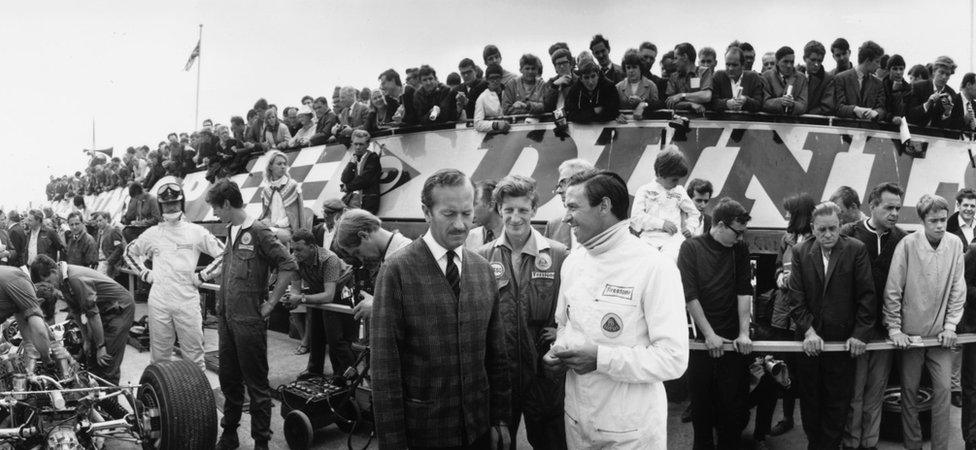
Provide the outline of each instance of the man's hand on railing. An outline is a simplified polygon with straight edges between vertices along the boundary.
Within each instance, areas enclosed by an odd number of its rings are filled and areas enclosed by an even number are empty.
[[[900,349],[904,349],[908,348],[911,344],[911,339],[907,334],[899,332],[899,333],[890,336],[890,340],[891,340],[894,346]]]
[[[939,341],[944,348],[955,348],[957,341],[957,335],[955,331],[949,330],[945,330],[938,335]]]
[[[856,338],[852,337],[845,342],[852,358],[860,356],[866,352],[866,343]]]
[[[753,343],[747,331],[744,333],[740,333],[740,334],[733,343],[733,346],[740,354],[747,355],[752,352]]]
[[[803,349],[805,354],[809,356],[817,356],[823,351],[824,343],[822,339],[815,331],[812,327],[807,330],[803,343]]]
[[[726,342],[723,338],[714,333],[712,333],[705,337],[705,346],[709,354],[713,358],[717,358],[721,357],[724,353],[724,345]]]

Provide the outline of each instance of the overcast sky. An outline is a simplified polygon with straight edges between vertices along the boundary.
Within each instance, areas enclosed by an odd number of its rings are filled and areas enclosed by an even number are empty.
[[[972,70],[970,47],[970,4],[964,0],[933,3],[918,1],[715,1],[701,2],[626,0],[607,2],[570,0],[552,1],[496,0],[488,2],[436,1],[193,1],[162,2],[100,1],[17,1],[0,3],[0,54],[5,60],[0,72],[0,98],[6,104],[0,126],[0,169],[0,206],[25,208],[28,201],[41,202],[48,177],[81,170],[86,160],[81,151],[92,144],[92,119],[96,122],[97,147],[116,147],[116,155],[130,145],[156,145],[169,131],[188,131],[193,127],[196,68],[184,73],[183,67],[198,38],[198,24],[203,24],[200,117],[226,123],[231,115],[243,115],[259,96],[281,106],[297,105],[304,94],[330,97],[335,85],[375,88],[377,75],[385,69],[432,64],[442,81],[465,56],[482,65],[481,50],[487,42],[500,46],[505,68],[516,72],[519,55],[532,52],[545,60],[544,77],[554,73],[545,55],[550,43],[567,41],[575,54],[585,49],[594,33],[602,33],[610,40],[612,60],[619,62],[625,50],[649,39],[665,51],[681,41],[722,50],[734,38],[751,42],[760,54],[788,44],[801,54],[804,43],[815,38],[828,46],[835,37],[844,36],[855,46],[872,38],[889,53],[900,53],[911,64],[927,62],[944,53],[955,58],[960,67],[950,84],[956,87],[964,72]],[[926,23],[939,28],[939,32],[924,30]]]

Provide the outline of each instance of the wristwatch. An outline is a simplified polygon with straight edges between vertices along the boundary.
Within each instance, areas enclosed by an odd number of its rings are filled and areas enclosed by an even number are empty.
[[[306,305],[306,296],[303,292],[301,295],[299,303],[304,305],[305,303]]]

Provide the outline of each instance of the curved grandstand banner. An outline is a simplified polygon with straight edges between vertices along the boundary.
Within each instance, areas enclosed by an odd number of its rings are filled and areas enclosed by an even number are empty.
[[[743,203],[753,216],[752,228],[785,228],[782,199],[803,191],[824,200],[840,185],[851,186],[865,198],[870,187],[883,181],[898,181],[907,191],[901,222],[910,226],[919,222],[913,206],[924,193],[936,193],[951,200],[962,186],[976,187],[976,177],[969,142],[922,136],[913,140],[928,152],[923,159],[901,154],[897,133],[852,128],[809,125],[694,120],[686,135],[678,134],[663,121],[646,121],[632,124],[572,125],[567,136],[556,136],[552,124],[517,125],[506,135],[489,135],[468,128],[407,134],[377,139],[373,149],[381,153],[384,171],[380,215],[387,220],[422,219],[420,195],[424,179],[438,169],[452,167],[469,174],[476,180],[521,173],[537,179],[541,205],[537,220],[558,216],[563,210],[552,190],[558,180],[557,166],[564,160],[580,157],[592,161],[597,167],[615,171],[627,180],[631,192],[654,179],[653,163],[664,142],[680,147],[693,167],[690,177],[712,181],[718,197],[729,196]],[[341,196],[339,178],[351,154],[343,145],[310,147],[288,154],[291,176],[301,183],[305,206],[319,215],[323,200]],[[184,181],[187,215],[193,221],[216,220],[204,199],[210,186],[202,171],[188,175]],[[256,216],[261,214],[260,192],[267,155],[252,160],[248,172],[231,178],[241,186],[248,212]],[[91,210],[105,210],[120,218],[129,195],[122,189],[85,198]],[[70,211],[69,201],[57,205],[59,213]]]

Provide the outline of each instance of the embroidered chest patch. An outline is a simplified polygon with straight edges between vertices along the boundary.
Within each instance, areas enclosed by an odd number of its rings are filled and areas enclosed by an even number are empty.
[[[252,240],[252,237],[250,232],[245,232],[241,237],[241,244],[251,244]]]
[[[620,335],[622,331],[622,321],[619,315],[612,313],[607,313],[601,320],[601,329],[605,336],[610,338],[614,338]]]
[[[504,276],[505,272],[504,266],[499,262],[491,262],[490,264],[493,274],[496,279],[500,279]]]
[[[535,261],[535,265],[538,270],[543,271],[548,270],[552,265],[552,261],[549,255],[544,253],[540,253]]]

